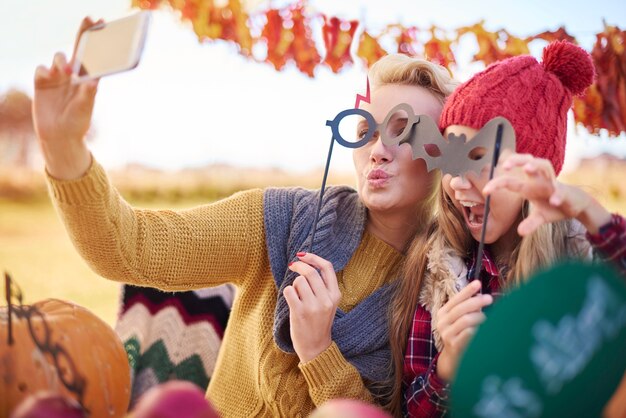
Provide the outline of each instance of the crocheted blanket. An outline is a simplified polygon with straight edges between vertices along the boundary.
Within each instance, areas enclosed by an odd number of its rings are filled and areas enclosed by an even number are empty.
[[[151,387],[169,380],[187,380],[206,390],[213,372],[234,297],[235,289],[230,285],[185,292],[164,292],[153,288],[124,285],[122,289],[120,314],[115,329],[122,341],[127,352],[131,369],[132,387],[131,408],[142,394]]]

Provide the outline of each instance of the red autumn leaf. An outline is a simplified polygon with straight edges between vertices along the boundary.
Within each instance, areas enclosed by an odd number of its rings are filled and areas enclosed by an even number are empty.
[[[519,55],[530,54],[527,40],[512,35],[505,30],[502,30],[498,32],[500,38],[504,37],[505,46],[503,50],[503,55],[507,58]]]
[[[133,7],[137,7],[143,9],[153,10],[158,8],[161,4],[163,0],[132,0],[131,2],[131,6]]]
[[[269,10],[266,14],[267,22],[260,36],[266,40],[268,51],[266,61],[271,62],[277,70],[281,70],[287,61],[294,61],[298,69],[313,78],[315,67],[320,63],[321,59],[312,37],[308,19],[303,12],[303,6],[300,5],[292,8],[280,10]]]
[[[312,35],[309,19],[304,13],[304,6],[300,5],[292,10],[293,30],[294,36],[293,49],[294,59],[299,70],[313,78],[315,67],[321,62],[321,58]]]
[[[180,0],[178,1],[174,0],[170,0],[172,7],[177,10],[180,10],[183,18],[189,20],[193,21],[196,17],[198,13],[198,5],[197,0]]]
[[[565,40],[577,44],[576,39],[567,33],[564,27],[560,27],[555,31],[547,31],[531,36],[526,39],[527,43],[532,41],[536,39],[541,39],[547,41],[548,43],[561,40]]]
[[[467,33],[473,33],[479,46],[479,52],[474,56],[474,60],[479,61],[483,61],[487,65],[500,60],[514,56],[506,50],[506,43],[507,35],[506,31],[494,32],[487,31],[484,27],[484,20],[472,26],[464,27],[457,30],[458,38]],[[505,46],[501,47],[499,42],[503,42]],[[500,38],[504,36],[504,40]]]
[[[455,62],[455,58],[451,48],[452,40],[442,39],[436,36],[436,29],[433,25],[430,30],[431,34],[431,38],[424,44],[424,54],[426,58],[447,68],[450,64]]]
[[[626,132],[626,53],[625,49],[626,37],[626,32],[612,26],[605,26],[605,31],[596,35],[596,42],[591,53],[595,66],[597,75],[595,83],[587,91],[583,97],[575,99],[574,108],[575,119],[586,127],[589,132],[597,133],[599,129],[607,129],[610,136],[617,136],[622,132]]]
[[[367,68],[368,68],[381,58],[388,54],[379,44],[378,40],[365,31],[361,35],[357,52],[357,56],[361,58]]]
[[[400,53],[415,57],[419,54],[416,52],[415,47],[417,43],[417,33],[418,29],[416,27],[412,27],[406,28],[401,26],[397,26],[400,28],[400,33],[396,39],[398,46],[397,52]]]
[[[261,33],[261,37],[265,39],[267,46],[267,54],[266,61],[271,62],[276,70],[281,70],[287,61],[287,52],[293,41],[293,32],[289,29],[285,28],[284,20],[281,15],[281,11],[276,9],[270,9],[265,13],[267,22]]]
[[[486,31],[483,26],[484,20],[472,26],[462,27],[457,30],[457,37],[460,37],[468,33],[472,33],[475,37],[479,47],[479,51],[474,56],[474,61],[483,61],[487,65],[502,59],[503,55],[499,46],[498,45],[498,35],[495,33]]]
[[[345,21],[335,17],[328,18],[324,15],[324,24],[322,31],[324,41],[326,49],[326,55],[323,61],[336,73],[347,64],[351,64],[353,61],[350,52],[350,47],[359,22],[355,20],[349,21]]]
[[[247,23],[248,16],[243,9],[240,0],[229,0],[227,5],[222,7],[216,7],[212,0],[205,0],[198,3],[191,3],[191,5],[188,0],[183,3],[176,2],[177,7],[182,7],[181,12],[188,16],[192,22],[194,31],[200,40],[209,39],[213,40],[218,39],[235,42],[238,45],[240,53],[247,56],[251,55],[252,41],[252,37]]]

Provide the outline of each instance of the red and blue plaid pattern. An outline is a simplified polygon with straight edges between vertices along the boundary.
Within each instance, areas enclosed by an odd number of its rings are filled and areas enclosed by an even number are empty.
[[[449,385],[436,376],[436,362],[439,355],[435,347],[433,339],[430,312],[419,304],[416,310],[405,353],[403,382],[406,386],[405,395],[405,414],[410,417],[442,417],[447,413]],[[601,260],[606,261],[618,268],[622,275],[626,277],[626,222],[622,216],[613,214],[610,222],[602,227],[597,234],[585,234],[588,240],[594,248],[594,256]],[[491,294],[496,298],[501,294],[498,268],[489,253],[485,251],[483,256],[480,277],[483,284],[483,292]],[[475,260],[465,260],[468,267],[468,279],[473,276]]]

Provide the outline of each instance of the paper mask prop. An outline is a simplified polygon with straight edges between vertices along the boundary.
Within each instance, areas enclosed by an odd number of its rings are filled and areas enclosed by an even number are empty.
[[[470,276],[470,278],[473,274],[473,279],[476,280],[480,279],[480,273],[482,269],[482,260],[485,242],[485,238],[490,209],[490,203],[491,195],[488,195],[485,202],[485,209],[483,219],[483,224],[481,230],[481,236],[474,266],[474,270]],[[499,158],[501,149],[504,130],[504,123],[499,123],[496,127],[496,135],[495,146],[493,152],[492,163],[490,168],[489,181],[493,179],[494,174]],[[486,154],[481,157],[482,160]],[[482,294],[482,286],[480,291]]]
[[[457,418],[478,417],[482,418],[521,417],[600,417],[607,402],[616,389],[626,369],[626,288],[623,278],[605,266],[573,263],[559,266],[539,274],[527,281],[519,288],[499,300],[490,308],[487,318],[470,342],[460,362],[451,390],[451,413]]]
[[[490,158],[495,152],[495,139],[498,127],[501,127],[501,150],[508,149],[515,150],[515,133],[509,121],[501,117],[493,118],[469,142],[464,135],[459,136],[449,135],[447,141],[441,134],[436,123],[427,115],[415,115],[411,106],[405,102],[393,107],[382,123],[378,124],[370,113],[365,110],[356,108],[342,111],[331,121],[327,120],[325,124],[331,128],[332,135],[319,198],[314,226],[309,242],[308,251],[313,252],[312,246],[326,183],[333,147],[335,139],[340,145],[353,149],[362,147],[375,137],[373,135],[380,135],[383,143],[388,146],[406,143],[411,145],[413,159],[422,158],[426,163],[428,171],[439,168],[444,175],[463,176],[470,171],[480,174],[481,170],[491,161],[498,162]],[[369,90],[366,98],[369,99]]]
[[[414,159],[421,158],[426,162],[428,171],[439,169],[445,174],[460,176],[470,171],[480,174],[481,169],[490,162],[493,154],[497,127],[501,123],[503,127],[501,148],[515,150],[515,132],[509,121],[501,116],[490,120],[469,142],[465,135],[457,136],[450,134],[447,140],[442,136],[436,123],[427,115],[415,115],[411,106],[405,103],[401,103],[393,108],[382,123],[378,124],[370,113],[362,109],[350,109],[342,111],[331,121],[325,123],[331,128],[335,141],[348,148],[358,148],[368,143],[376,133],[380,134],[383,143],[388,146],[406,143],[411,145]],[[361,121],[355,122],[360,117]],[[477,153],[479,149],[483,152]]]

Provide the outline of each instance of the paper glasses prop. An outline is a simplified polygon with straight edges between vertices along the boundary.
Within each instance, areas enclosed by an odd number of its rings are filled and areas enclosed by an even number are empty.
[[[384,145],[391,146],[406,143],[411,145],[413,159],[421,158],[426,162],[428,172],[439,168],[442,173],[454,176],[463,176],[470,171],[480,174],[481,170],[491,162],[492,167],[496,165],[500,151],[506,149],[515,150],[515,133],[509,121],[502,117],[497,117],[488,122],[469,142],[464,135],[457,136],[450,134],[446,140],[441,134],[436,123],[427,115],[415,115],[411,106],[405,103],[401,103],[393,108],[382,123],[378,124],[370,113],[358,108],[343,110],[333,120],[325,122],[331,129],[332,135],[322,182],[315,220],[308,247],[311,253],[323,198],[334,142],[353,149],[362,147],[374,138],[375,134],[379,134]],[[483,222],[483,238],[486,224],[486,215]],[[488,215],[489,200],[487,200],[485,210]],[[494,175],[491,169],[490,178]],[[501,139],[495,141],[496,136]]]

